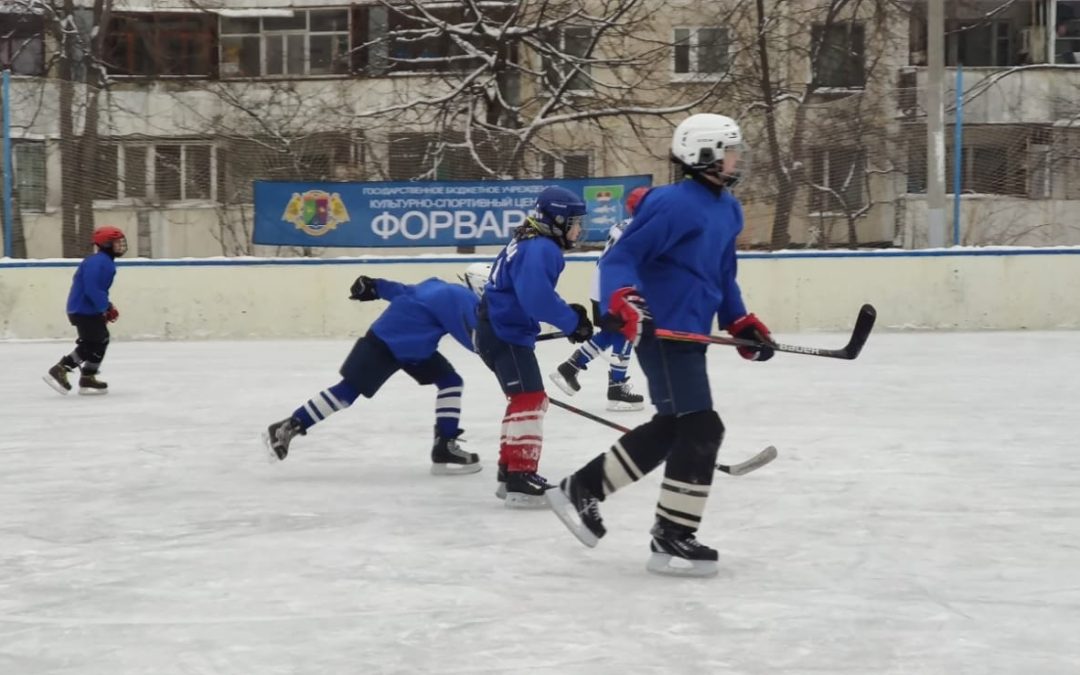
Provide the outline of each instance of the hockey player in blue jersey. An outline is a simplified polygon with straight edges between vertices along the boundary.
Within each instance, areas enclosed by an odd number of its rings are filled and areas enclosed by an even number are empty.
[[[555,291],[556,284],[565,264],[563,252],[573,247],[580,234],[585,205],[577,195],[561,187],[549,187],[542,191],[531,214],[496,259],[481,302],[476,337],[477,350],[484,362],[496,375],[508,402],[502,422],[497,496],[503,498],[508,508],[544,507],[543,491],[551,486],[537,473],[542,447],[542,423],[548,404],[543,381],[534,351],[541,321],[553,325],[565,333],[572,342],[583,342],[592,336],[592,324],[583,305],[568,305]]]
[[[736,238],[744,226],[741,205],[730,191],[740,178],[739,165],[742,133],[732,118],[712,114],[696,114],[679,123],[672,140],[672,160],[683,168],[686,178],[674,184],[650,190],[620,241],[599,264],[605,310],[618,320],[627,339],[637,342],[638,359],[648,381],[650,399],[658,411],[652,420],[623,435],[607,452],[600,454],[547,493],[549,504],[564,523],[586,546],[594,546],[605,533],[598,503],[666,462],[652,533],[648,570],[661,574],[709,576],[717,573],[717,551],[698,542],[695,535],[701,523],[725,426],[713,407],[706,367],[705,345],[658,340],[652,331],[657,328],[709,334],[714,321],[737,337],[757,340],[766,346],[740,349],[742,357],[763,362],[773,356],[771,334],[762,322],[746,310],[736,278]]]
[[[464,451],[459,444],[461,402],[464,381],[446,358],[436,350],[443,336],[448,334],[472,352],[478,300],[490,271],[490,264],[476,263],[466,270],[463,286],[432,278],[415,285],[361,276],[352,285],[350,298],[359,301],[386,300],[391,303],[372,325],[366,335],[358,339],[340,370],[341,381],[317,394],[294,411],[290,417],[270,425],[263,437],[274,459],[285,460],[292,439],[333,414],[347,408],[361,395],[370,399],[395,372],[401,369],[422,385],[434,384],[437,389],[435,408],[435,438],[431,453],[433,475],[452,475],[474,473],[482,470],[478,455]]]
[[[569,396],[575,395],[581,388],[577,373],[586,369],[590,362],[610,347],[612,353],[607,394],[607,409],[613,411],[634,411],[644,409],[644,397],[631,391],[627,372],[633,345],[617,330],[606,330],[602,329],[580,347],[548,377]],[[642,186],[631,191],[625,201],[628,217],[610,228],[602,258],[619,239],[630,222],[637,205],[650,188]],[[594,275],[591,299],[593,308],[593,322],[599,326],[601,321],[599,265]]]
[[[74,275],[66,306],[69,321],[77,330],[76,348],[53,366],[43,378],[48,385],[65,396],[72,388],[68,378],[69,373],[77,369],[81,370],[78,394],[107,394],[107,383],[96,378],[111,340],[107,324],[117,321],[119,312],[110,300],[109,294],[116,272],[115,258],[123,256],[128,249],[125,234],[118,227],[104,226],[94,231],[91,239],[97,251],[81,261]]]

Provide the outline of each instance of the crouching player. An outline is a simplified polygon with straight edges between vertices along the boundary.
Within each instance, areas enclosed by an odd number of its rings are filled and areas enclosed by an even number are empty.
[[[370,399],[395,372],[402,369],[421,385],[434,384],[437,389],[435,408],[435,438],[431,453],[431,473],[437,475],[469,474],[482,470],[478,455],[463,451],[459,444],[462,431],[459,426],[463,380],[446,358],[437,351],[439,341],[447,333],[472,352],[478,302],[490,271],[490,264],[476,263],[466,270],[463,286],[432,278],[415,285],[361,276],[352,285],[350,298],[358,301],[387,300],[391,303],[372,325],[366,335],[358,339],[339,371],[343,380],[317,394],[295,410],[290,417],[270,425],[263,437],[274,459],[285,460],[294,436],[306,434],[309,428],[351,405],[361,395]]]
[[[593,328],[585,308],[580,305],[569,305],[556,293],[555,286],[565,264],[563,251],[572,248],[580,234],[586,204],[573,193],[560,187],[548,187],[539,195],[533,211],[495,261],[481,302],[476,337],[477,350],[484,362],[496,375],[508,402],[502,422],[497,496],[504,498],[507,508],[544,507],[544,491],[551,487],[537,472],[542,448],[542,422],[549,403],[534,350],[541,320],[562,330],[573,343],[583,342],[592,336]]]

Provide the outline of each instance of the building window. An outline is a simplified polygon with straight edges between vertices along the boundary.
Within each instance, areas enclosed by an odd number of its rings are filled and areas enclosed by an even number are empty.
[[[972,67],[995,66],[1001,67],[1019,65],[1018,46],[1014,44],[1012,23],[1005,21],[981,21],[979,22],[950,22],[946,35],[945,62],[947,66],[953,67],[959,64]]]
[[[133,13],[113,15],[106,38],[105,50],[107,71],[112,75],[135,77],[207,77],[212,76],[215,38],[213,20],[205,14],[169,13],[165,14]]]
[[[850,214],[859,210],[866,204],[866,189],[865,154],[862,150],[836,147],[812,149],[811,153],[809,207],[811,212],[817,214],[829,213]]]
[[[961,190],[963,194],[997,194],[1027,197],[1025,161],[1011,161],[1012,154],[1009,147],[1002,145],[965,146],[964,145],[961,168]],[[950,146],[946,151],[946,169],[945,180],[947,193],[954,193],[954,148]]]
[[[842,22],[829,25],[814,25],[812,31],[812,41],[817,50],[813,66],[814,80],[818,88],[852,89],[862,89],[865,84],[864,26],[855,22]]]
[[[689,76],[694,79],[719,77],[725,74],[729,67],[729,42],[727,30],[721,27],[704,27],[702,28],[676,28],[674,32],[673,71],[676,76]]]
[[[45,143],[40,141],[17,141],[13,147],[13,158],[16,183],[16,192],[19,209],[26,211],[44,211],[46,204],[46,176]]]
[[[222,17],[220,26],[221,38],[220,68],[222,77],[276,77],[341,74],[349,71],[349,9],[321,9],[317,10],[295,10],[292,17],[237,18]]]
[[[225,151],[220,152],[216,174],[219,180],[215,199],[224,203],[235,204],[252,202],[252,183],[256,180],[311,181],[358,180],[364,177],[361,172],[362,162],[360,145],[351,133],[327,132],[294,139],[266,138],[237,139],[229,141]]]
[[[577,155],[567,155],[559,158],[549,155],[544,156],[542,168],[542,178],[590,178],[590,156],[586,154]]]
[[[45,74],[44,43],[43,39],[44,25],[43,18],[39,15],[29,13],[6,10],[0,12],[0,69],[10,69],[13,75],[39,76]]]
[[[591,67],[588,60],[593,41],[592,29],[587,26],[566,26],[549,35],[549,43],[556,54],[545,56],[545,68],[549,86],[555,88],[562,86],[564,80],[569,79],[564,90],[575,92],[587,92],[594,89],[590,77]]]
[[[204,142],[183,142],[150,144],[138,142],[104,142],[99,145],[96,173],[104,178],[95,182],[94,199],[102,201],[141,199],[152,199],[159,202],[188,201],[218,201],[218,182],[214,177],[218,175],[217,154],[213,144]]]

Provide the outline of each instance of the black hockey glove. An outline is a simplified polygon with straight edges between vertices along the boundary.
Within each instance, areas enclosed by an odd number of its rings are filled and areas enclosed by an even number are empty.
[[[570,308],[574,310],[578,315],[578,322],[575,328],[567,337],[570,342],[575,343],[582,343],[590,339],[593,335],[594,329],[588,313],[585,307],[579,304],[569,304]]]
[[[377,288],[376,290],[375,280],[361,274],[354,282],[351,287],[351,291],[350,300],[367,301],[378,299]]]

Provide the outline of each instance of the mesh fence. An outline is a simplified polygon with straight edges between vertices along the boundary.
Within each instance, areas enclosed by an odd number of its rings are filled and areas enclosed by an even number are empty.
[[[155,114],[121,109],[106,93],[77,89],[74,101],[76,129],[84,129],[88,105],[95,100],[113,128],[100,124],[97,134],[67,132],[57,123],[57,82],[24,78],[12,90],[16,256],[84,255],[90,229],[105,222],[133,228],[138,255],[223,255],[273,253],[252,247],[252,183],[256,180],[336,181],[581,177],[619,173],[651,173],[658,185],[676,177],[665,157],[670,126],[639,139],[642,150],[631,163],[608,155],[604,136],[564,130],[573,140],[571,151],[536,143],[518,158],[512,150],[515,140],[455,131],[405,131],[377,120],[346,120],[339,115],[287,125],[251,124],[244,133],[209,116],[167,135],[122,133],[115,120],[139,114],[139,129],[153,128]],[[738,192],[747,213],[744,247],[926,246],[927,141],[923,89],[917,79],[904,88],[873,92],[830,91],[781,109],[772,127],[760,109],[752,108],[740,118],[752,148],[753,168]],[[959,187],[959,244],[1080,244],[1075,214],[1080,212],[1080,130],[1062,110],[1062,89],[1041,99],[1009,90],[1031,91],[1004,79],[991,85],[976,81],[967,91],[964,129],[957,146],[952,102],[946,132],[947,242],[953,239],[953,199]],[[162,251],[151,242],[163,226],[188,233]],[[1027,109],[1005,113],[998,101],[1022,99]],[[633,134],[633,126],[612,127],[611,134]]]

